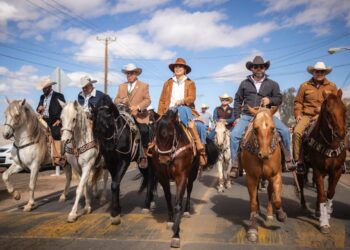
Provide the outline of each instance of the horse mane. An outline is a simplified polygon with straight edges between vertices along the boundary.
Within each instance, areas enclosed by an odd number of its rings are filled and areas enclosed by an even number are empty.
[[[28,103],[24,103],[23,109],[25,113],[26,121],[25,121],[27,129],[28,134],[29,134],[31,139],[35,142],[41,142],[39,143],[45,142],[45,146],[46,144],[46,135],[44,126],[40,122],[36,113]]]

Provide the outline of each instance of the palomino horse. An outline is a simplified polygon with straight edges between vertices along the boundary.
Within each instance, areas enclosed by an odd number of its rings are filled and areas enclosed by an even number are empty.
[[[342,169],[346,156],[346,150],[344,144],[344,140],[346,133],[345,123],[346,113],[346,109],[341,99],[343,90],[339,89],[336,94],[332,93],[328,95],[324,94],[325,99],[322,104],[320,114],[317,119],[315,124],[302,143],[302,156],[304,164],[308,167],[312,167],[313,171],[313,178],[316,184],[317,192],[316,209],[316,216],[319,216],[320,227],[321,233],[330,233],[330,227],[329,221],[333,208],[332,199],[335,193],[336,186],[342,173]],[[303,208],[307,208],[306,207],[303,189],[304,183],[303,181],[304,177],[300,175],[299,182],[301,189],[300,201]],[[324,178],[328,175],[328,189],[326,195],[324,185]]]
[[[218,160],[216,164],[217,166],[219,179],[218,186],[217,185],[218,192],[224,192],[224,188],[230,188],[231,186],[231,180],[229,176],[229,175],[231,168],[230,159],[231,161],[230,148],[230,131],[226,128],[225,121],[218,121],[215,128],[215,136],[214,141],[220,152]]]
[[[198,155],[194,156],[194,150],[195,146],[185,130],[185,127],[178,122],[177,111],[168,110],[157,122],[156,127],[155,140],[155,144],[153,152],[153,166],[157,179],[163,188],[167,204],[168,212],[168,227],[172,226],[173,232],[171,247],[180,247],[180,224],[183,206],[182,204],[185,190],[187,187],[187,197],[184,212],[184,216],[190,216],[190,201],[193,183],[196,178],[199,167],[199,160]],[[207,146],[208,164],[215,164],[218,157],[217,149],[211,140],[207,140]],[[170,180],[174,178],[176,185],[175,210],[173,208],[170,189]]]
[[[97,186],[98,175],[102,172],[104,172],[104,179],[103,192],[101,198],[101,202],[106,200],[106,188],[108,177],[108,172],[104,170],[104,162],[103,157],[99,156],[99,151],[93,137],[92,125],[88,119],[86,114],[77,101],[66,104],[60,101],[59,102],[63,109],[61,114],[62,126],[62,134],[61,139],[63,143],[65,155],[69,164],[65,167],[66,177],[66,183],[65,188],[60,198],[60,201],[64,201],[69,190],[71,179],[72,171],[71,167],[73,167],[74,172],[77,173],[80,179],[76,192],[76,196],[74,204],[71,211],[68,216],[67,222],[74,222],[78,216],[77,212],[78,208],[78,204],[84,190],[85,202],[84,213],[90,213],[91,211],[89,186],[88,183],[89,176],[91,172],[93,173],[92,180],[92,186]]]
[[[12,151],[13,164],[3,173],[2,177],[8,191],[17,201],[21,198],[20,194],[12,185],[9,181],[9,177],[14,173],[17,173],[24,169],[30,169],[30,181],[29,183],[30,195],[28,203],[24,207],[24,211],[31,211],[34,204],[34,191],[40,166],[51,163],[51,159],[49,143],[45,128],[39,120],[37,115],[28,103],[24,100],[15,100],[11,102],[7,100],[9,104],[5,111],[5,126],[3,134],[4,138],[9,139],[13,136],[15,140]]]
[[[246,135],[242,138],[241,151],[238,156],[239,161],[246,171],[246,181],[250,198],[250,223],[247,236],[248,240],[255,242],[258,237],[257,213],[259,209],[258,190],[259,183],[262,178],[268,179],[268,194],[267,217],[268,220],[273,220],[273,203],[276,210],[276,216],[278,220],[283,222],[286,220],[287,216],[283,210],[281,204],[282,179],[281,172],[281,149],[279,143],[279,136],[273,121],[273,114],[276,112],[277,108],[268,109],[266,108],[260,108],[257,110],[249,107],[249,111],[254,115],[254,119],[252,121],[252,128],[247,130]]]
[[[119,199],[120,195],[120,184],[131,162],[137,160],[141,150],[143,150],[140,144],[140,137],[139,132],[130,114],[118,110],[117,106],[114,104],[109,96],[104,95],[97,104],[93,113],[94,113],[93,127],[94,137],[97,141],[102,154],[105,160],[106,165],[111,175],[112,181],[111,188],[112,192],[111,217],[112,224],[116,225],[121,223],[120,215],[121,211],[120,203]],[[143,188],[147,187],[147,193],[145,202],[144,211],[148,211],[153,200],[153,185],[152,167],[147,167],[149,168],[140,171],[143,175],[143,182],[139,191]],[[150,159],[147,160],[150,166]]]

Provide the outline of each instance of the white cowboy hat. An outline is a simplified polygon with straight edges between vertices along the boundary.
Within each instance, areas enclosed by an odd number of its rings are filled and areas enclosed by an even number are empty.
[[[313,66],[309,66],[308,65],[307,70],[311,75],[316,70],[325,71],[325,73],[326,75],[330,73],[332,70],[332,68],[330,67],[326,67],[324,62],[318,62]]]
[[[37,84],[37,88],[41,90],[50,86],[57,84],[58,83],[51,81],[53,80],[49,80],[51,79],[47,77],[45,78],[44,78]]]
[[[150,110],[154,110],[154,109],[151,105],[147,107],[148,112]]]
[[[125,75],[128,72],[133,71],[137,73],[137,75],[140,75],[142,73],[142,69],[138,67],[134,64],[130,63],[131,64],[124,65],[124,66],[122,70],[122,71]]]
[[[208,109],[210,107],[205,104],[201,104],[201,109]]]
[[[96,80],[90,80],[92,79],[88,76],[83,76],[82,78],[81,76],[80,83],[80,87],[82,88],[86,87],[86,85],[95,83],[98,81]]]
[[[228,99],[230,104],[231,103],[233,102],[233,98],[231,97],[226,93],[225,93],[221,96],[219,96],[220,100],[221,101],[225,99]]]

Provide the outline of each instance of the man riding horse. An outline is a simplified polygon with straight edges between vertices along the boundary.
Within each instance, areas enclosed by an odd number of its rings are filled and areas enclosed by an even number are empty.
[[[310,123],[312,121],[316,120],[318,114],[319,114],[324,98],[323,91],[327,94],[332,93],[336,93],[337,89],[336,84],[328,80],[326,77],[333,69],[329,67],[326,67],[324,62],[318,62],[313,66],[308,66],[307,71],[313,75],[311,79],[301,84],[295,99],[294,104],[294,112],[296,123],[294,130],[293,137],[293,157],[297,165],[297,171],[300,175],[305,172],[304,165],[302,164],[302,160],[300,156],[300,149],[302,141],[302,137],[305,130]]]
[[[246,68],[250,71],[252,71],[252,75],[250,75],[243,81],[241,83],[236,93],[234,101],[234,110],[235,126],[231,132],[230,138],[231,148],[232,169],[236,173],[233,175],[237,176],[238,169],[237,154],[242,136],[248,125],[253,118],[252,114],[248,111],[248,106],[252,107],[267,106],[265,107],[279,106],[282,101],[282,97],[278,83],[270,79],[265,73],[270,65],[270,61],[266,61],[260,56],[256,56],[253,60],[246,63]],[[274,122],[277,130],[282,138],[284,149],[283,148],[285,163],[283,167],[283,171],[290,171],[296,168],[290,153],[290,140],[289,129],[278,118],[274,116]],[[242,111],[241,109],[241,105],[244,105]]]
[[[137,125],[141,135],[141,142],[144,150],[141,152],[140,161],[140,168],[147,168],[147,158],[146,154],[148,146],[150,142],[149,114],[147,108],[151,102],[149,92],[149,85],[139,80],[138,81],[138,76],[142,73],[142,69],[133,64],[125,65],[122,71],[126,76],[127,82],[120,84],[119,87],[118,92],[114,100],[115,105],[123,104],[128,106],[132,115],[135,119],[137,121]]]
[[[207,158],[205,150],[206,128],[205,124],[197,119],[199,116],[195,109],[196,89],[195,83],[186,76],[191,72],[191,67],[187,65],[185,60],[181,58],[177,58],[176,62],[169,65],[169,69],[174,73],[174,76],[170,78],[164,83],[158,107],[159,116],[165,114],[170,109],[178,110],[179,119],[188,129],[194,140],[199,157],[200,166],[203,167],[207,164]]]

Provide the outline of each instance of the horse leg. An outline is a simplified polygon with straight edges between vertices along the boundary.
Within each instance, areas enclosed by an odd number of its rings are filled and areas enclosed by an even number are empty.
[[[174,214],[172,202],[171,195],[169,179],[163,175],[161,177],[160,175],[159,181],[163,189],[167,204],[168,214],[167,228],[169,229],[173,226],[174,222]]]
[[[175,214],[173,230],[173,234],[171,243],[171,247],[178,248],[180,247],[180,238],[179,234],[180,230],[180,226],[182,211],[182,206],[183,198],[186,186],[186,177],[184,174],[175,178],[177,188],[176,192],[175,203]]]
[[[154,193],[155,183],[153,169],[151,165],[151,160],[148,159],[148,168],[146,169],[147,173],[145,177],[144,175],[144,178],[147,178],[147,187],[145,200],[145,204],[143,210],[142,208],[142,213],[146,214],[149,213],[149,212],[151,208],[151,203],[153,202],[154,204]]]
[[[30,172],[29,190],[29,200],[27,204],[25,205],[23,210],[26,212],[32,211],[31,210],[34,204],[34,192],[38,175],[40,165],[38,163],[34,162],[30,167],[31,173]]]
[[[84,187],[88,180],[91,166],[87,166],[82,169],[82,173],[78,186],[76,190],[76,195],[74,204],[71,211],[68,216],[67,221],[68,222],[72,222],[76,221],[77,217],[78,217],[77,213],[79,202],[80,199],[84,190]]]
[[[107,201],[107,188],[108,176],[109,178],[108,174],[109,174],[107,170],[105,169],[103,169],[103,189],[102,194],[100,198],[100,205],[102,205],[106,203]]]
[[[272,222],[273,220],[273,208],[272,204],[273,194],[274,188],[273,187],[272,178],[270,178],[269,182],[268,180],[268,185],[267,190],[268,196],[267,213],[267,220],[268,222]]]
[[[315,177],[317,189],[316,213],[316,217],[319,213],[319,219],[320,231],[325,234],[331,233],[330,232],[329,215],[327,210],[327,206],[326,204],[327,198],[325,194],[324,185],[324,178],[319,171],[316,168],[314,169],[315,173]]]
[[[226,179],[225,184],[226,188],[228,189],[232,187],[231,178],[230,174],[229,174],[231,171],[231,167],[232,167],[230,163],[230,157],[224,157],[225,174],[225,181]]]
[[[274,201],[273,201],[276,211],[276,216],[278,221],[283,222],[287,219],[287,215],[284,211],[282,207],[281,195],[282,193],[282,178],[281,173],[278,173],[277,175],[271,178],[273,187],[274,197]]]
[[[251,177],[247,175],[246,180],[249,194],[250,198],[250,212],[251,210],[249,225],[247,235],[248,240],[252,242],[256,242],[258,238],[258,226],[256,217],[257,217],[258,204],[257,201],[257,192],[259,183],[259,179],[254,177]]]
[[[307,208],[306,205],[304,194],[304,181],[305,177],[304,175],[306,174],[297,174],[297,179],[300,189],[300,203],[302,207],[302,209],[306,209]]]
[[[198,165],[197,167],[193,167],[194,171],[192,170],[188,178],[187,183],[187,195],[185,207],[184,214],[183,216],[188,218],[190,217],[191,199],[191,195],[193,187],[193,182],[195,181],[196,175],[195,177],[196,168],[199,167]]]
[[[91,186],[90,186],[88,181],[87,181],[84,187],[84,194],[85,200],[84,213],[86,214],[90,214],[92,209],[91,210],[91,205],[90,188]],[[97,186],[97,183],[94,183],[93,185],[92,183],[92,187]]]
[[[6,186],[8,193],[10,193],[15,200],[20,200],[21,196],[20,192],[16,190],[15,189],[9,180],[9,178],[12,174],[20,172],[23,168],[15,163],[14,163],[2,174],[2,178]]]
[[[334,196],[335,192],[336,186],[341,176],[341,170],[337,170],[337,171],[331,173],[328,178],[328,183],[327,198],[326,205],[329,216],[332,214],[333,210],[333,202],[332,200]]]
[[[70,165],[71,164],[66,164],[65,169],[64,167],[66,179],[65,187],[59,199],[59,202],[63,202],[65,201],[68,194],[69,189],[70,187],[72,176],[72,169]]]
[[[223,157],[220,155],[219,161],[217,163],[218,173],[219,181],[218,179],[217,191],[220,192],[224,192],[224,184],[225,182],[223,172]]]

